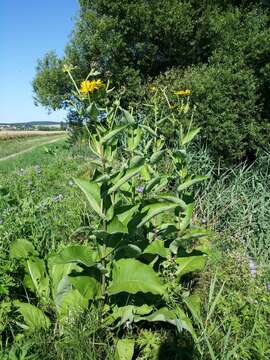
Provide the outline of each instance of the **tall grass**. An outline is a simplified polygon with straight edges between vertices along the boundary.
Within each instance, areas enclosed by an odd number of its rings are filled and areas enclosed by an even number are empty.
[[[222,241],[219,245],[221,249],[228,251],[241,247],[245,250],[247,254],[262,264],[266,265],[270,255],[270,155],[265,153],[258,157],[256,161],[251,164],[244,163],[228,169],[215,166],[206,149],[193,149],[190,159],[191,166],[197,168],[193,170],[199,172],[209,175],[209,179],[198,192],[197,212],[198,218],[203,218],[205,223],[214,230],[220,234]]]

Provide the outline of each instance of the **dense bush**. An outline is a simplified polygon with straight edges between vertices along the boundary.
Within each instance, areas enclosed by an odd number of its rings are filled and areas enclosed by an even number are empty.
[[[267,140],[270,128],[266,121],[262,119],[260,114],[261,106],[259,103],[259,90],[258,83],[252,70],[239,64],[228,63],[218,63],[191,67],[184,71],[180,69],[174,69],[167,72],[159,77],[156,83],[161,88],[165,86],[173,90],[180,88],[187,88],[192,90],[191,103],[197,106],[194,115],[194,120],[197,126],[201,126],[201,132],[203,140],[208,144],[213,154],[217,157],[221,157],[227,160],[238,160],[255,155],[261,144],[267,144]]]

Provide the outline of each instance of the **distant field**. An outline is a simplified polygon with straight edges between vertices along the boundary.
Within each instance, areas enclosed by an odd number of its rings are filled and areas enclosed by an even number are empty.
[[[37,146],[45,144],[55,139],[60,139],[65,137],[65,133],[63,132],[52,132],[48,135],[39,136],[21,137],[16,137],[3,140],[0,136],[0,160],[3,158]]]
[[[2,130],[4,131],[0,131],[0,140],[7,140],[12,139],[23,138],[47,136],[51,136],[60,135],[66,133],[63,131],[10,131]]]
[[[61,138],[54,143],[50,143],[44,144],[43,142],[37,145],[33,150],[29,149],[29,151],[18,155],[14,158],[3,161],[1,161],[1,155],[0,158],[0,179],[5,174],[9,174],[13,171],[28,168],[29,166],[33,166],[38,164],[43,166],[47,166],[51,161],[54,155],[47,150],[52,151],[57,150],[59,153],[60,149],[64,149],[66,142],[65,138]]]

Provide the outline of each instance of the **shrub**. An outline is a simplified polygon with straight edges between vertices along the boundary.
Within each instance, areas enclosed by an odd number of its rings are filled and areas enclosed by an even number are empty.
[[[173,90],[184,88],[191,89],[192,94],[190,100],[192,105],[196,105],[196,110],[194,113],[194,121],[196,125],[201,127],[201,132],[202,140],[209,145],[212,152],[216,157],[220,157],[228,161],[234,161],[249,157],[253,157],[261,146],[267,145],[267,137],[269,133],[269,126],[265,121],[261,119],[260,113],[261,107],[259,103],[258,83],[252,70],[240,64],[235,64],[229,61],[224,63],[216,63],[191,67],[186,70],[177,69],[173,69],[160,76],[156,82],[161,87],[166,86]]]

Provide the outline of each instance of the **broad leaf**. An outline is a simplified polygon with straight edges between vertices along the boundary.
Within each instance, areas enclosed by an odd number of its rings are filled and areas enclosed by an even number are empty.
[[[116,345],[115,360],[132,360],[134,352],[135,340],[133,339],[122,339],[118,340]]]
[[[58,302],[58,313],[60,318],[76,314],[77,313],[81,312],[87,308],[89,302],[87,298],[83,297],[77,289],[71,289],[70,291],[65,293],[61,298],[61,301]]]
[[[110,194],[116,191],[123,185],[133,177],[139,174],[139,173],[144,165],[141,165],[140,163],[140,165],[130,168],[126,171],[124,176],[123,176],[117,181],[113,187],[112,186],[108,192]]]
[[[186,230],[186,229],[190,224],[193,212],[194,204],[192,203],[190,204],[188,204],[184,214],[185,215],[181,222],[180,227],[180,231],[183,232]]]
[[[160,214],[168,211],[174,209],[179,206],[177,203],[167,202],[159,202],[152,204],[148,205],[142,209],[142,212],[146,212],[147,210],[147,215],[143,218],[141,222],[139,223],[138,228],[142,226],[146,223],[148,222],[154,217]]]
[[[101,295],[101,283],[96,279],[94,277],[88,276],[85,274],[81,274],[83,275],[69,276],[69,280],[74,287],[79,291],[83,298],[90,300],[91,298],[91,300]]]
[[[134,118],[132,114],[126,110],[122,108],[121,109],[123,113],[125,118],[129,124],[134,124],[135,122]]]
[[[161,281],[157,273],[149,266],[140,262],[140,261],[133,259],[122,259],[115,262],[113,266],[112,275],[112,280],[110,285],[108,289],[109,294],[112,295],[122,292],[125,292],[134,294],[138,292],[149,293],[161,295],[164,293],[164,286]]]
[[[95,263],[98,259],[98,254],[94,251],[89,248],[90,247],[79,245],[75,245],[73,246],[69,246],[60,251],[57,255],[51,257],[51,262],[55,264],[62,264],[73,263],[82,264],[89,267],[90,266],[94,265]]]
[[[115,259],[126,258],[136,258],[141,255],[142,251],[137,245],[133,244],[128,244],[117,248],[117,249],[115,253]]]
[[[190,311],[195,319],[198,319],[200,316],[201,304],[201,300],[199,295],[197,294],[193,294],[186,298],[184,298],[184,301]]]
[[[39,296],[45,296],[45,297],[49,296],[50,289],[49,286],[49,277],[48,277],[44,261],[41,259],[34,257],[32,257],[26,261],[25,265],[25,269],[27,273],[24,279],[24,283],[26,287],[30,289],[34,292]]]
[[[100,188],[98,184],[96,183],[81,179],[74,179],[75,182],[79,187],[85,195],[92,209],[102,218],[104,218],[104,215],[102,211],[102,201],[100,193]]]
[[[200,132],[200,128],[195,128],[197,129],[192,129],[188,131],[188,132],[181,140],[181,144],[182,146],[185,145],[191,141],[192,141],[195,136]]]
[[[160,256],[165,258],[169,255],[169,251],[164,245],[164,241],[157,239],[156,239],[149,245],[144,249],[143,253],[147,254],[156,254]]]
[[[56,296],[59,291],[59,285],[62,279],[67,277],[72,271],[81,271],[81,267],[79,267],[76,263],[72,263],[62,264],[64,263],[59,264],[55,264],[53,261],[53,257],[52,257],[48,259],[48,266],[51,283],[52,294],[55,301]],[[70,285],[69,283],[69,287],[70,289]]]
[[[23,317],[25,324],[26,325],[22,324],[21,325],[24,329],[32,331],[42,329],[47,329],[50,327],[51,323],[49,319],[44,313],[44,312],[35,306],[27,303],[23,303],[19,301],[14,301],[14,305],[17,307],[19,312]]]
[[[104,144],[110,140],[124,129],[128,126],[127,125],[124,125],[117,127],[110,131],[103,137],[102,136],[101,143]]]
[[[178,331],[180,332],[184,329],[188,331],[195,337],[195,333],[191,322],[184,312],[184,311],[179,308],[175,309],[176,310],[171,310],[165,307],[164,307],[160,309],[147,316],[138,316],[134,318],[135,323],[136,322],[142,321],[157,322],[166,322],[171,324],[177,327]]]
[[[161,159],[165,152],[165,150],[159,150],[161,151],[154,152],[152,156],[150,158],[150,162],[152,165],[157,163]]]
[[[38,254],[33,245],[30,241],[23,239],[17,239],[11,243],[10,250],[10,257],[13,258],[20,258],[24,259],[32,255],[37,256]]]
[[[138,128],[134,130],[134,135],[133,137],[129,137],[128,142],[128,146],[129,150],[133,151],[137,148],[141,141],[142,135],[142,129],[140,128]]]
[[[129,305],[128,305],[120,307],[116,306],[113,307],[113,312],[106,318],[105,319],[104,323],[107,327],[114,323],[117,324],[114,326],[118,327],[123,324],[127,322],[127,321],[132,322],[134,321],[134,316],[137,315],[145,315],[149,314],[153,310],[153,306],[150,306],[145,304],[141,306]]]
[[[200,255],[202,256],[194,256],[177,258],[175,262],[179,265],[176,274],[179,278],[180,277],[188,273],[196,271],[196,272],[201,271],[204,269],[206,262],[206,256]]]
[[[192,179],[188,180],[187,181],[183,183],[178,186],[177,190],[180,192],[197,183],[205,180],[209,178],[205,176],[197,176]]]
[[[160,180],[160,176],[157,176],[155,177],[150,181],[149,182],[145,187],[144,190],[145,193],[149,193],[158,183],[159,185]]]
[[[129,206],[121,207],[121,209],[116,209],[118,219],[120,220],[122,224],[128,225],[128,224],[132,219],[135,213],[138,211],[139,205],[135,205],[137,206]]]
[[[127,225],[126,225],[121,222],[117,216],[114,216],[112,220],[107,224],[107,229],[106,227],[107,232],[111,234],[120,233],[128,233],[128,229]]]

